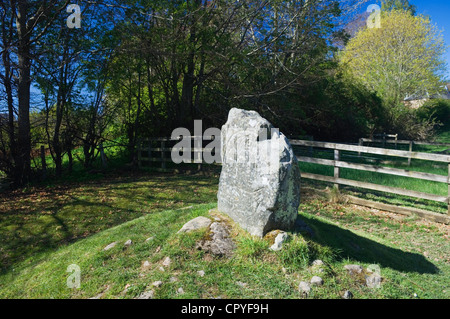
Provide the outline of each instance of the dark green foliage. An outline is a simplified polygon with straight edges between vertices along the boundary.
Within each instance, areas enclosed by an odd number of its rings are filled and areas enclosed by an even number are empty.
[[[418,117],[424,120],[433,119],[441,124],[445,127],[450,127],[450,100],[442,99],[433,99],[428,101],[421,107],[417,111]]]

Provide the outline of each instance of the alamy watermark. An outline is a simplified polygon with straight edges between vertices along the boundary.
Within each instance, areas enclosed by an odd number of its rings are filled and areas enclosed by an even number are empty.
[[[369,274],[366,278],[366,285],[371,288],[381,288],[381,283],[382,279],[381,274],[381,267],[375,264],[372,264],[367,267],[367,271]]]
[[[70,264],[67,268],[66,272],[71,273],[68,277],[66,281],[67,287],[71,289],[75,288],[80,290],[81,286],[81,270],[79,266],[75,264]]]
[[[81,28],[81,9],[79,5],[73,4],[71,4],[67,6],[66,11],[68,13],[73,13],[67,18],[66,23],[67,27],[71,29],[76,28]]]
[[[379,5],[375,4],[372,4],[368,6],[367,11],[370,15],[367,20],[366,22],[367,26],[369,29],[376,28],[381,28],[381,9]]]
[[[267,128],[263,127],[257,130],[237,130],[233,132],[228,132],[226,137],[227,141],[223,140],[221,129],[215,128],[209,128],[203,131],[202,120],[194,120],[194,137],[187,128],[176,128],[171,135],[171,140],[181,140],[171,149],[171,158],[173,162],[177,164],[184,163],[205,163],[209,164],[218,163],[234,163],[250,165],[264,162],[272,167],[277,168],[279,164],[279,155],[282,150],[282,144],[284,137],[277,128]],[[212,140],[209,144],[203,147],[203,142]],[[226,143],[227,147],[225,153],[222,143]]]

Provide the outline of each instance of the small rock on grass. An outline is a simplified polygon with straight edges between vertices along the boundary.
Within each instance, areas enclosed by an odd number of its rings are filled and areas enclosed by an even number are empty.
[[[199,216],[189,221],[185,224],[182,227],[178,232],[179,233],[186,233],[194,231],[198,229],[209,227],[212,221],[208,218],[203,216]]]
[[[117,242],[113,242],[111,243],[104,248],[103,250],[106,251],[111,249],[117,245]]]
[[[310,282],[311,282],[311,285],[318,286],[320,286],[324,284],[324,282],[322,278],[318,276],[313,276]]]
[[[352,295],[351,291],[347,290],[344,292],[343,298],[346,299],[352,299],[353,297],[353,293]]]
[[[374,273],[369,276],[366,276],[366,286],[370,288],[379,288],[381,284],[382,278],[379,274]]]
[[[324,262],[322,260],[318,259],[316,260],[314,260],[312,264],[312,266],[320,266],[324,265]]]
[[[197,270],[197,274],[201,277],[202,277],[206,274],[205,273],[203,270],[199,270],[198,272]]]
[[[282,247],[283,243],[287,240],[288,236],[288,234],[284,232],[283,232],[281,233],[280,233],[276,236],[274,244],[270,247],[270,250],[274,251],[278,251],[282,249]]]
[[[132,245],[132,240],[130,239],[128,240],[124,243],[125,248],[126,247],[128,247]]]
[[[307,295],[310,293],[311,289],[311,287],[310,283],[303,281],[301,281],[299,285],[298,290],[302,293],[303,293]]]
[[[170,257],[166,257],[163,261],[162,264],[163,266],[168,267],[170,266],[171,262],[171,261]]]
[[[142,267],[141,265],[142,270],[149,270],[151,267],[151,265],[149,261],[147,260],[143,262]]]
[[[358,274],[362,273],[363,269],[363,267],[359,265],[351,264],[349,265],[345,265],[344,268],[348,271],[350,275]]]
[[[161,281],[156,281],[152,283],[153,286],[158,288],[162,286],[163,282]]]
[[[152,290],[148,291],[146,291],[141,294],[137,299],[153,299],[154,295],[154,291]]]

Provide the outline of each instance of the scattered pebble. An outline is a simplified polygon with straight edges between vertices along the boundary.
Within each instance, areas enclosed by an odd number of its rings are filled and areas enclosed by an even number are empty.
[[[198,271],[197,270],[197,274],[201,277],[203,277],[205,274],[206,273],[202,270]]]
[[[125,248],[126,247],[128,247],[132,245],[132,240],[130,239],[128,240],[124,243]]]
[[[318,259],[316,260],[314,260],[312,264],[314,266],[320,266],[324,265],[324,262],[322,260]]]
[[[322,278],[318,276],[313,276],[310,282],[311,284],[312,285],[319,286],[323,285],[324,282]]]
[[[149,270],[151,267],[151,265],[149,261],[147,260],[145,261],[144,261],[141,268],[144,270]]]
[[[352,299],[353,297],[353,293],[352,295],[351,291],[347,290],[344,292],[343,298],[346,299]]]
[[[199,229],[208,227],[211,223],[211,219],[208,218],[203,216],[199,216],[191,220],[184,224],[180,230],[176,233],[188,233]]]
[[[374,273],[369,276],[366,276],[366,286],[370,288],[380,288],[381,283],[382,279],[382,277],[378,274]]]
[[[270,250],[274,251],[278,251],[282,249],[282,246],[284,242],[288,239],[288,234],[285,232],[281,232],[276,236],[274,244],[269,248]]]
[[[103,250],[105,251],[109,250],[117,245],[117,242],[112,242],[114,243],[111,243],[104,248]]]
[[[301,281],[299,285],[298,290],[302,293],[306,294],[307,295],[309,294],[311,290],[311,286],[308,282],[302,281]]]
[[[363,271],[363,267],[359,265],[351,264],[349,265],[345,265],[344,268],[348,271],[350,275],[359,274]]]
[[[153,299],[154,295],[154,291],[152,290],[144,292],[136,299]]]
[[[161,281],[156,281],[152,283],[153,286],[158,288],[162,286],[163,282]]]
[[[166,257],[163,261],[162,264],[163,266],[168,267],[170,266],[171,262],[171,261],[170,257]]]

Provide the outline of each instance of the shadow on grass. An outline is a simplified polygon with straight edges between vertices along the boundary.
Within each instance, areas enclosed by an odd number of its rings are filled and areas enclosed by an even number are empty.
[[[0,193],[0,274],[7,272],[16,264],[40,253],[55,250],[62,246],[67,245],[99,232],[150,213],[200,204],[216,200],[216,192],[204,192],[217,186],[217,178],[205,176],[193,175],[153,174],[144,172],[124,173],[117,172],[108,176],[84,182],[69,182],[51,187],[36,187],[26,191],[19,190],[15,192]]]
[[[412,272],[434,274],[439,272],[439,269],[420,254],[407,252],[388,246],[358,235],[350,231],[305,215],[299,217],[313,230],[314,234],[310,239],[319,244],[327,246],[338,252],[338,260],[349,258],[364,263],[378,264],[382,267],[388,267],[395,270],[403,272]]]

